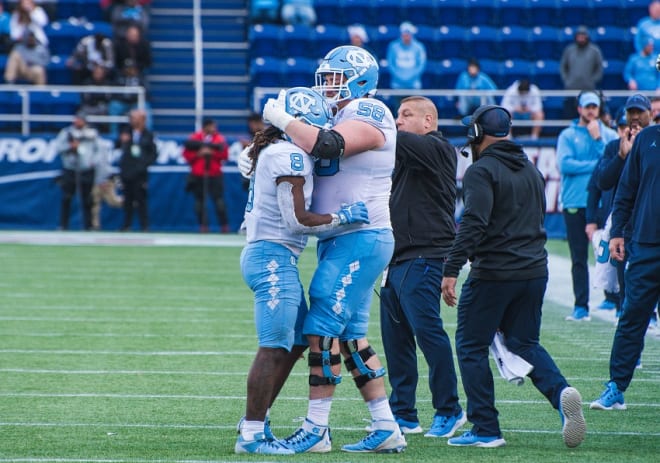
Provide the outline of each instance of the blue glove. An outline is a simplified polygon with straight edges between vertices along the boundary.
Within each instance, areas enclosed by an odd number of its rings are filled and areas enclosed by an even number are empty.
[[[336,214],[339,220],[339,225],[344,225],[356,223],[362,223],[367,224],[369,223],[368,212],[365,202],[359,201],[354,203],[342,205],[341,209]]]

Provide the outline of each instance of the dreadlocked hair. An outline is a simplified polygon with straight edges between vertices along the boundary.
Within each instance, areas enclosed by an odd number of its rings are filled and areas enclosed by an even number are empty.
[[[275,140],[282,139],[283,132],[278,128],[274,126],[271,126],[256,133],[252,142],[250,151],[248,152],[248,156],[252,161],[252,167],[248,174],[251,174],[255,169],[257,160],[262,149],[272,144]]]

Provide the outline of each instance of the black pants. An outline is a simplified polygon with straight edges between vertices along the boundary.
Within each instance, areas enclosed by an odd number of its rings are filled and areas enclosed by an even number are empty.
[[[132,226],[134,209],[137,208],[140,227],[142,231],[146,231],[148,227],[147,198],[147,187],[148,179],[146,174],[133,178],[121,177],[124,191],[124,215],[123,230],[129,230]]]
[[[566,225],[567,239],[569,247],[572,265],[571,269],[573,288],[575,299],[575,306],[586,308],[588,311],[589,291],[588,255],[590,244],[585,231],[586,225],[586,210],[583,208],[570,208],[563,211],[563,215]]]
[[[187,184],[186,189],[194,195],[195,199],[195,213],[201,226],[208,227],[209,221],[205,201],[209,199],[212,201],[220,226],[224,226],[228,223],[224,198],[224,188],[222,176],[210,176],[204,177],[202,176],[190,175]]]
[[[81,204],[80,205],[82,213],[82,225],[85,230],[89,230],[92,228],[91,217],[91,210],[93,202],[91,194],[94,182],[94,170],[90,169],[77,172],[73,170],[64,169],[59,180],[59,184],[62,189],[62,195],[60,215],[60,226],[62,230],[67,230],[69,227],[71,204],[74,196],[78,193]]]

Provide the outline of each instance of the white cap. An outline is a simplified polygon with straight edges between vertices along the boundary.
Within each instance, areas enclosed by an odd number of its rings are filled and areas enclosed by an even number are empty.
[[[407,21],[404,22],[400,24],[400,31],[403,35],[403,33],[408,33],[412,35],[416,34],[417,32],[417,27],[415,26],[411,23]]]
[[[358,24],[356,24],[348,26],[348,32],[349,36],[357,36],[365,43],[369,41],[366,31],[362,25]]]

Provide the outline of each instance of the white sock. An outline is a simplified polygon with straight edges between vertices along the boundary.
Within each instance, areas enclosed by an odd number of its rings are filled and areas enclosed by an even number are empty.
[[[376,421],[385,420],[390,421],[394,421],[394,417],[388,402],[387,397],[382,397],[367,402],[368,408],[372,416],[372,420]]]
[[[328,426],[329,420],[329,416],[332,402],[332,398],[330,396],[329,398],[317,399],[310,399],[308,407],[307,419],[311,421],[315,424],[321,426]]]
[[[264,433],[264,422],[260,421],[249,421],[245,420],[242,424],[241,429],[241,435],[243,439],[251,441],[251,440],[255,440],[254,436],[258,433]]]

